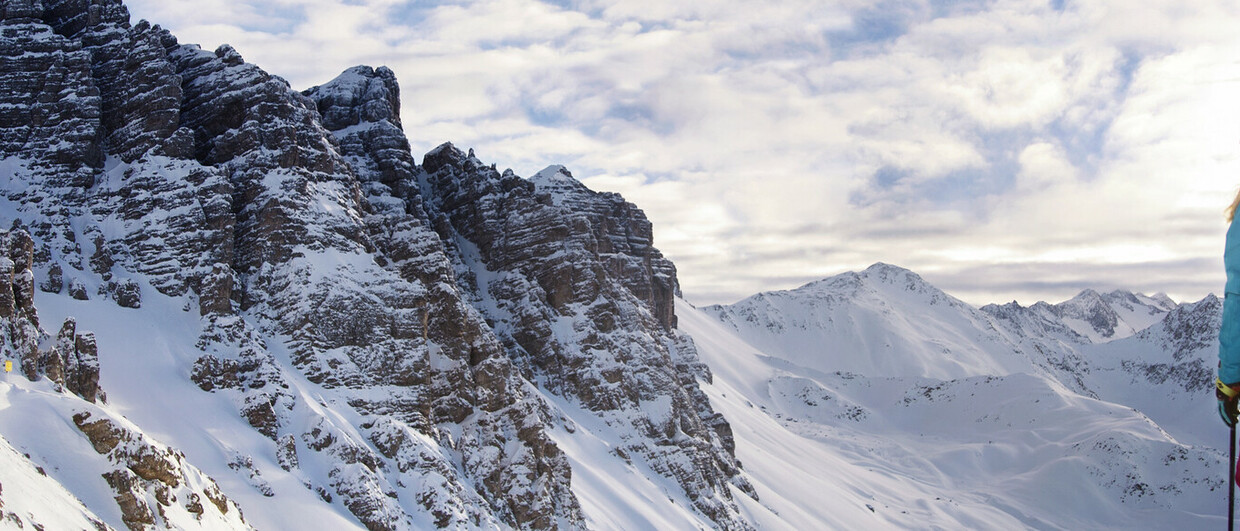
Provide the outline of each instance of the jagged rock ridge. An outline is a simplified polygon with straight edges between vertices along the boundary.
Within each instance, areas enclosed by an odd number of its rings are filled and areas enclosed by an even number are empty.
[[[420,169],[412,165],[399,127],[395,80],[390,70],[361,67],[349,70],[332,83],[305,92],[318,101],[327,127],[335,131],[343,152],[357,166],[373,212],[370,225],[379,249],[391,249],[387,267],[407,276],[422,277],[431,272],[447,275],[454,264],[456,283],[479,304],[523,376],[554,393],[577,400],[616,424],[637,428],[642,436],[626,443],[630,450],[651,460],[653,467],[677,480],[702,511],[723,525],[744,527],[730,502],[729,482],[749,490],[726,447],[727,423],[712,411],[695,383],[698,375],[709,378],[708,370],[697,360],[690,340],[674,330],[673,298],[676,290],[674,267],[651,246],[650,225],[639,209],[613,194],[596,194],[573,180],[573,195],[565,205],[538,190],[538,179],[524,180],[510,172],[502,173],[446,143],[427,154]],[[412,262],[407,249],[442,243],[453,263]],[[641,412],[643,404],[671,397],[670,407],[656,420]],[[574,332],[570,337],[557,336],[551,329],[562,317],[570,317]],[[390,230],[401,225],[411,228],[397,240]],[[671,456],[688,454],[691,465],[685,466]],[[425,238],[432,225],[440,238]]]
[[[437,223],[445,240],[456,244],[463,289],[473,290],[511,355],[531,379],[556,394],[571,398],[635,435],[623,442],[625,452],[645,457],[656,471],[676,479],[699,509],[722,527],[746,527],[733,505],[729,483],[753,497],[757,495],[739,473],[729,447],[730,427],[711,407],[697,385],[697,378],[710,379],[709,369],[698,360],[691,339],[674,329],[675,268],[650,245],[650,224],[639,210],[616,195],[592,192],[563,172],[558,172],[559,187],[547,187],[546,174],[527,181],[509,171],[501,172],[447,143],[425,155],[421,180],[432,196],[427,203],[442,222]],[[571,323],[571,332],[555,326],[561,319]]]
[[[1054,335],[1074,343],[1098,343],[1131,336],[1163,318],[1170,311],[1176,308],[1176,304],[1163,294],[1149,296],[1117,290],[1103,294],[1091,289],[1086,289],[1071,299],[1055,304],[1039,302],[1027,308],[1014,302],[1003,305],[992,304],[984,306],[980,309],[1010,323],[1024,333],[1032,335]]]

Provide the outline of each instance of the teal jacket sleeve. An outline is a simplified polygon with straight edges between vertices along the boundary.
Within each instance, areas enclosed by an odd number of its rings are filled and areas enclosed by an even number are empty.
[[[1227,232],[1224,259],[1226,275],[1222,322],[1219,335],[1219,379],[1228,384],[1240,383],[1240,215],[1232,223]]]
[[[1226,274],[1226,283],[1224,293],[1240,295],[1240,216],[1237,216],[1235,220],[1231,223],[1227,232],[1224,254],[1224,263]]]

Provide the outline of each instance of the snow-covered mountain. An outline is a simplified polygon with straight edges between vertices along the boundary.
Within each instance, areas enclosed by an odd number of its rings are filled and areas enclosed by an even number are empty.
[[[559,165],[522,179],[446,142],[417,160],[401,128],[397,74],[386,68],[357,67],[301,93],[224,46],[208,52],[144,21],[133,23],[120,0],[7,0],[0,4],[0,350],[14,370],[0,374],[0,523],[45,529],[509,529],[1089,528],[1214,525],[1221,516],[1222,464],[1207,390],[1219,300],[1177,306],[1165,297],[1087,291],[1066,303],[969,307],[904,269],[883,264],[786,292],[762,294],[732,306],[697,309],[678,299],[677,268],[654,247],[652,227],[639,208],[615,194],[591,191]]]
[[[841,371],[874,375],[949,378],[1030,371],[1034,363],[1017,348],[1013,335],[999,329],[988,315],[935,288],[911,271],[881,263],[859,273],[848,273],[811,283],[792,291],[757,294],[730,306],[715,306],[706,308],[761,351],[821,372]]]
[[[983,311],[1012,322],[1026,334],[1058,337],[1076,343],[1099,343],[1128,337],[1159,321],[1170,311],[1176,308],[1176,304],[1164,294],[1149,296],[1117,290],[1104,294],[1088,289],[1071,299],[1057,304],[1041,302],[1025,308],[1014,302],[1003,305],[989,305],[982,307]]]
[[[1214,414],[1210,385],[1221,306],[1216,297],[1177,306],[1167,299],[1115,292],[1102,296],[1090,291],[1062,304],[990,306],[977,310],[933,288],[912,272],[883,263],[859,273],[848,273],[788,291],[759,294],[729,306],[681,309],[680,316],[716,377],[708,392],[737,432],[737,456],[752,474],[764,504],[783,499],[778,477],[763,476],[751,463],[775,460],[773,468],[803,466],[806,451],[820,455],[810,462],[866,463],[866,474],[904,479],[905,488],[857,498],[877,480],[842,480],[829,469],[817,471],[851,486],[854,495],[825,510],[838,515],[863,504],[895,527],[1066,528],[1132,527],[1149,528],[1202,527],[1221,524],[1225,515],[1226,433]],[[776,424],[812,449],[791,449],[769,441],[788,439],[749,430],[744,419],[754,408]],[[840,520],[836,527],[864,526],[861,520]],[[830,519],[811,513],[803,524]],[[802,508],[807,499],[788,502]]]

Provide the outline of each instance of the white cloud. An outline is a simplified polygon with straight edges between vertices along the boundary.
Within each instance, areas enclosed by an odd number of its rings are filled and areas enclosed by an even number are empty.
[[[1067,66],[1062,56],[1035,57],[1034,51],[1027,48],[993,47],[983,51],[975,69],[950,80],[948,90],[960,99],[960,104],[970,118],[985,129],[1020,126],[1043,127],[1056,117],[1066,105],[1069,97],[1067,83]]]
[[[1079,170],[1068,160],[1063,149],[1056,145],[1048,142],[1038,142],[1026,146],[1021,152],[1018,158],[1020,165],[1020,172],[1017,176],[1018,190],[1026,194],[1045,191],[1062,185],[1076,183],[1080,180]]]

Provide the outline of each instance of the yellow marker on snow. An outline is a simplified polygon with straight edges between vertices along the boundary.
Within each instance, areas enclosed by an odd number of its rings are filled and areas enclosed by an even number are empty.
[[[12,371],[12,367],[13,365],[11,360],[6,360],[4,365],[5,371],[6,372],[10,372]]]

